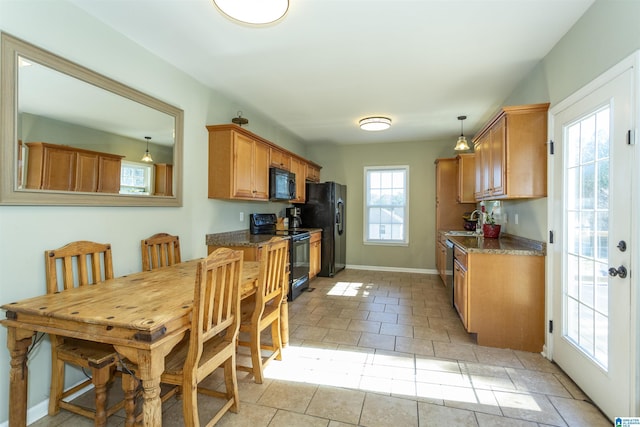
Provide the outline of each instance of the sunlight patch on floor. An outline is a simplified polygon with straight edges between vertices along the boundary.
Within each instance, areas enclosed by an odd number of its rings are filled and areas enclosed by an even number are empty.
[[[494,407],[499,407],[492,388],[478,389],[473,387],[473,375],[461,373],[458,365],[455,361],[421,358],[419,362],[420,368],[416,369],[413,358],[390,354],[317,348],[291,345],[284,349],[283,362],[274,361],[265,368],[265,377],[271,379],[347,388],[368,392],[387,393],[401,397],[409,397],[427,401],[440,402],[445,401]],[[508,401],[501,402],[501,406],[521,410],[540,412],[541,408],[536,401],[535,397],[525,391],[509,390],[511,397]]]

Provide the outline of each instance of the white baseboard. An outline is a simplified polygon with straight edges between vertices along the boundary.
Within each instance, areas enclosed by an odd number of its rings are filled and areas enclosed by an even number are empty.
[[[34,423],[44,417],[48,415],[48,409],[49,399],[45,399],[45,400],[27,409],[27,425]],[[85,393],[93,388],[93,383],[69,396],[66,400],[72,400],[81,395]],[[9,427],[8,420],[0,424],[0,427]],[[81,380],[78,384],[82,382]]]
[[[378,266],[356,265],[346,265],[346,269],[379,271],[396,272],[414,273],[421,274],[438,274],[437,270],[431,269],[424,269],[406,268],[394,267]]]

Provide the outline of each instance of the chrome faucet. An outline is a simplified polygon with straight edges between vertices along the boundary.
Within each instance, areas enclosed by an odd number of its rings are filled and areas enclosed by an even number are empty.
[[[475,231],[477,235],[482,233],[482,223],[484,219],[481,211],[477,210],[474,210],[470,215],[468,220],[473,221],[475,215],[477,216],[476,229]]]

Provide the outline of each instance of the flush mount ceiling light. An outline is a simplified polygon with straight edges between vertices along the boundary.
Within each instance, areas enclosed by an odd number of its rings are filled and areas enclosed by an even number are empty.
[[[147,141],[147,143],[146,150],[141,160],[141,161],[146,162],[153,162],[153,160],[150,154],[149,149],[149,141],[151,138],[150,136],[146,136],[144,137]]]
[[[289,0],[213,0],[214,5],[225,15],[230,18],[237,21],[248,24],[261,25],[272,23],[280,19],[287,13],[289,6]]]
[[[368,117],[360,120],[359,125],[362,130],[371,131],[379,131],[388,129],[391,125],[391,119],[384,117]]]
[[[462,151],[469,150],[470,148],[465,137],[463,133],[463,121],[468,117],[466,116],[458,116],[458,120],[460,120],[461,124],[461,134],[455,146],[454,150],[458,151]]]

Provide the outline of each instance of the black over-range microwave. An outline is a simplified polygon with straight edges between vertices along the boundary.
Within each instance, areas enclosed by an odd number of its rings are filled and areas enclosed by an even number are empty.
[[[272,167],[270,168],[269,189],[269,196],[270,200],[292,200],[296,198],[296,178],[294,173],[281,169]]]

